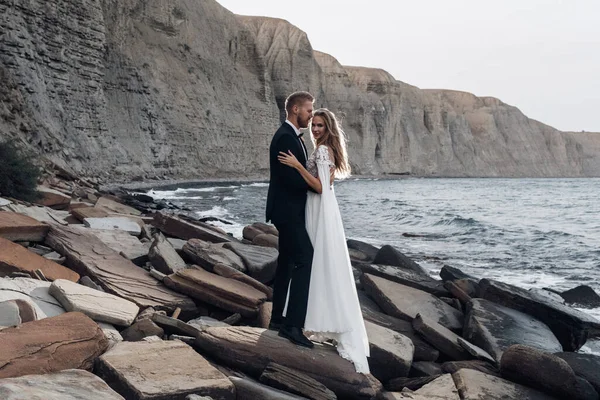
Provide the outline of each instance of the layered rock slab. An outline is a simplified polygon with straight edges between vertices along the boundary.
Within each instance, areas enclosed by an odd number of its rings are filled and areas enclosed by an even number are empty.
[[[66,279],[75,282],[79,280],[79,274],[63,266],[32,252],[17,244],[0,237],[0,276],[5,276],[13,272],[22,272],[30,274],[37,270],[41,270],[45,277],[50,280],[61,279]]]
[[[0,329],[6,327],[15,326],[27,322],[34,321],[38,319],[35,307],[30,303],[21,299],[13,299],[15,300],[0,301]]]
[[[30,278],[0,278],[0,301],[20,299],[27,302],[34,308],[38,319],[62,315],[65,311],[61,304],[51,295],[49,294],[50,282],[42,281]]]
[[[95,375],[84,370],[76,369],[69,369],[56,373],[41,375],[28,375],[16,378],[10,378],[0,379],[0,397],[4,400],[30,400],[34,399],[53,400],[126,400],[112,389],[103,381]]]
[[[13,212],[5,211],[0,211],[0,237],[12,241],[32,241],[36,242],[43,241],[45,236],[49,229],[48,225],[28,216]]]
[[[151,342],[121,342],[108,352],[100,357],[98,361],[98,374],[107,382],[127,399],[140,400],[184,399],[188,394],[195,394],[208,396],[222,400],[232,400],[236,398],[232,382],[224,375],[199,354],[186,344],[179,341],[155,341]]]
[[[192,300],[187,296],[174,292],[152,277],[144,270],[138,267],[129,260],[121,256],[93,235],[85,233],[72,227],[66,227],[52,226],[46,240],[47,244],[67,257],[67,264],[86,275],[93,277],[105,290],[135,303],[141,307],[151,307],[172,311],[176,308],[193,311],[196,307]]]
[[[22,324],[16,327],[0,330],[0,378],[14,377],[31,374],[42,374],[56,372],[66,369],[91,369],[95,358],[104,353],[108,347],[108,341],[98,324],[82,313],[73,312]]]
[[[410,321],[419,313],[424,316],[452,330],[462,330],[463,314],[436,297],[423,291],[416,289],[369,274],[363,274],[361,280],[366,291],[387,314]]]
[[[335,393],[340,398],[352,400],[357,399],[369,399],[375,396],[381,389],[381,383],[372,376],[357,373],[352,363],[340,357],[335,350],[329,346],[317,345],[312,349],[303,348],[295,345],[286,339],[279,337],[276,332],[253,327],[213,327],[199,333],[196,340],[196,345],[202,352],[207,354],[224,364],[240,370],[254,377],[259,377],[267,366],[272,362],[297,370],[320,382]]]
[[[277,260],[279,253],[276,249],[268,247],[252,245],[247,245],[233,242],[231,243],[226,243],[224,247],[232,251],[242,259],[248,274],[255,279],[263,283],[267,283],[273,280],[277,266]]]
[[[83,313],[96,321],[123,326],[128,326],[132,324],[139,311],[139,307],[135,303],[114,295],[87,287],[76,283],[64,280],[55,280],[50,287],[49,293],[56,298],[67,311],[77,311]]]
[[[186,294],[194,298],[228,311],[240,313],[243,316],[250,318],[257,317],[260,305],[267,300],[267,295],[257,289],[242,282],[211,273],[200,268],[189,268],[168,276],[164,279],[164,283],[175,290]]]
[[[557,400],[559,399],[539,391],[501,378],[485,374],[481,372],[471,369],[462,369],[453,374],[454,381],[459,393],[461,400],[505,400],[509,399],[530,400]]]
[[[385,328],[368,321],[364,321],[370,347],[370,356],[368,359],[371,374],[382,382],[386,382],[393,378],[408,376],[414,356],[414,346],[411,340],[407,337],[390,329]]]
[[[488,352],[499,363],[503,352],[513,344],[522,344],[548,352],[558,352],[562,350],[562,346],[551,330],[542,322],[528,315],[483,299],[472,299],[467,305],[467,310],[463,337]]]
[[[481,297],[494,302],[530,315],[545,323],[552,331],[561,344],[565,351],[576,351],[584,344],[588,337],[600,334],[600,322],[590,315],[560,303],[549,298],[508,284],[486,279],[482,279],[479,284],[481,292]]]
[[[187,240],[195,238],[213,243],[220,243],[236,241],[233,237],[217,232],[212,226],[200,222],[192,223],[177,217],[163,213],[156,213],[154,216],[154,225],[163,232],[174,237]]]
[[[260,377],[260,382],[264,383],[272,387],[294,394],[299,395],[311,400],[334,400],[338,398],[331,390],[312,378],[292,368],[285,367],[275,363],[270,363]]]

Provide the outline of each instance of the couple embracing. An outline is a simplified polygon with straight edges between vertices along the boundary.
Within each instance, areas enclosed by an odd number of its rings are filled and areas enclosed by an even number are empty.
[[[274,135],[270,147],[270,180],[266,211],[267,222],[272,221],[279,232],[279,250],[278,265],[274,281],[273,308],[269,329],[278,330],[280,335],[298,345],[312,348],[314,343],[304,335],[309,334],[312,340],[322,342],[329,340],[335,342],[340,355],[353,362],[356,370],[362,373],[368,373],[369,344],[358,299],[341,218],[333,187],[334,177],[347,177],[350,172],[344,135],[334,114],[326,109],[319,109],[313,112],[314,97],[307,92],[297,92],[290,95],[285,102],[286,120]],[[315,150],[310,156],[307,152],[300,129],[310,127]]]

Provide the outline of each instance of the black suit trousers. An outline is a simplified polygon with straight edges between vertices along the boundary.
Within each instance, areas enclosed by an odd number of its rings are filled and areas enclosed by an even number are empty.
[[[279,250],[278,265],[274,280],[273,307],[271,321],[294,327],[303,328],[306,315],[313,254],[313,247],[305,227],[304,219],[275,225],[279,232]],[[282,315],[287,296],[289,286],[289,299],[285,319]]]

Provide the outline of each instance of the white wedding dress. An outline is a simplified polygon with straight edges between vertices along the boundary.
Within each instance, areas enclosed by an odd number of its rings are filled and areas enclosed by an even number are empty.
[[[336,197],[330,179],[330,168],[334,165],[329,156],[328,147],[319,145],[307,161],[307,170],[314,176],[320,179],[322,186],[322,195],[308,191],[306,211],[306,228],[314,249],[306,319],[304,330],[314,334],[313,339],[319,341],[330,339],[336,340],[338,353],[344,358],[353,362],[357,372],[370,373],[367,358],[369,354],[369,343],[358,298],[342,221]]]

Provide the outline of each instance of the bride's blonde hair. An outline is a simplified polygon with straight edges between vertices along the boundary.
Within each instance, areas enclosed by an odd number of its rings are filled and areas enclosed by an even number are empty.
[[[324,145],[331,149],[334,157],[335,171],[335,176],[338,178],[345,178],[349,176],[351,172],[351,168],[348,160],[347,149],[347,142],[345,134],[340,127],[338,120],[332,112],[325,108],[320,108],[313,113],[313,118],[317,116],[322,118],[325,124],[326,131],[317,141],[311,136],[315,148],[321,145]]]

